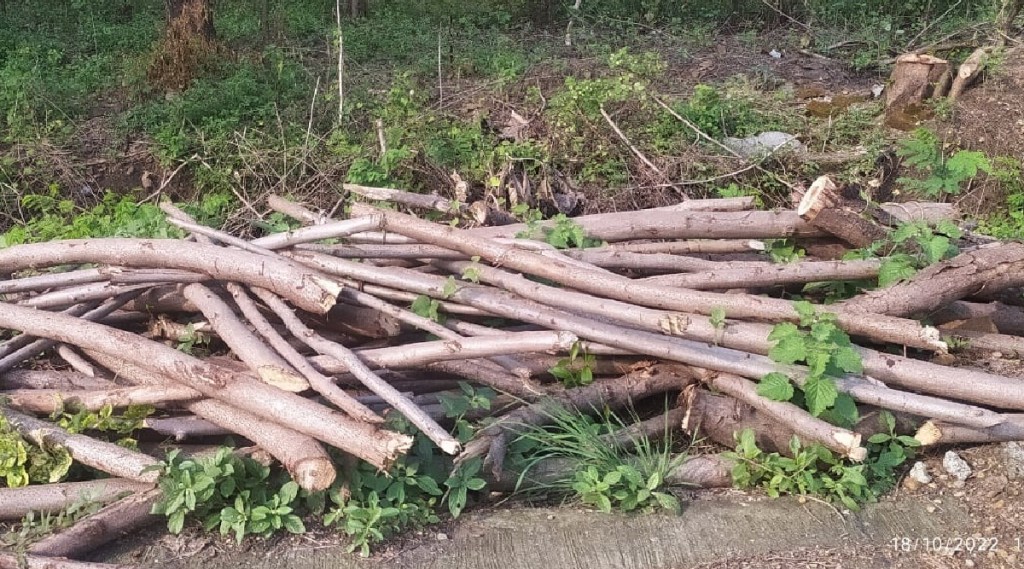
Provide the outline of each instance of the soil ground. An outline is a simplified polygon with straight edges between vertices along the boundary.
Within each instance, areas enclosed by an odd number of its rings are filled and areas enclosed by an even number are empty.
[[[960,452],[975,472],[961,488],[942,471],[940,453],[925,458],[935,481],[914,491],[903,489],[859,512],[843,512],[819,501],[788,498],[774,500],[734,491],[701,492],[687,497],[681,516],[604,514],[567,507],[530,508],[519,504],[478,510],[447,526],[433,527],[390,544],[368,560],[348,554],[336,534],[323,532],[266,541],[249,541],[241,549],[229,541],[193,534],[167,536],[160,526],[101,551],[94,560],[138,563],[149,568],[183,569],[201,565],[210,569],[237,567],[301,569],[348,568],[544,569],[723,569],[746,568],[895,569],[981,567],[1012,568],[1024,566],[1024,445],[989,445]]]

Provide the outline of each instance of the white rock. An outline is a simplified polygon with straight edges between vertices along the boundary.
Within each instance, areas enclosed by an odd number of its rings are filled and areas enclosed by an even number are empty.
[[[972,473],[971,467],[955,451],[947,451],[944,456],[943,461],[943,467],[945,471],[955,478],[962,484]]]
[[[914,464],[909,473],[910,478],[922,484],[928,484],[932,482],[932,478],[928,471],[927,466],[924,462],[919,461]]]

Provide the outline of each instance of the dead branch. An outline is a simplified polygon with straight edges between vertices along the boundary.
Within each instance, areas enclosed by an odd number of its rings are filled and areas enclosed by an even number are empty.
[[[150,405],[161,407],[195,400],[201,395],[190,387],[176,385],[143,386],[96,390],[21,389],[0,391],[0,397],[5,398],[10,407],[26,412],[48,415],[63,409],[82,409],[92,411],[97,411],[109,405],[115,408],[121,408],[134,405]]]

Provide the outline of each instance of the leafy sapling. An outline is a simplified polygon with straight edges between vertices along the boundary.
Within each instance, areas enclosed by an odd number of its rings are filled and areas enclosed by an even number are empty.
[[[851,423],[856,419],[856,409],[838,392],[834,378],[839,377],[846,373],[859,373],[863,370],[861,360],[848,335],[837,326],[835,314],[819,313],[812,304],[800,300],[793,305],[800,318],[799,325],[788,322],[777,324],[767,339],[776,343],[769,352],[769,357],[779,363],[789,365],[803,362],[807,367],[807,373],[801,386],[802,401],[812,415],[819,416],[829,409],[839,409],[847,416],[837,418],[842,424]],[[792,401],[796,393],[790,383],[790,378],[784,374],[776,372],[765,375],[758,387],[758,393],[767,398],[780,401]]]

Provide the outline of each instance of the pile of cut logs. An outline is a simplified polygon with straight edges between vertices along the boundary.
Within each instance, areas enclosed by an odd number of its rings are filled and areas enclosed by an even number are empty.
[[[335,221],[275,196],[267,205],[303,223],[299,229],[248,240],[197,224],[174,205],[164,204],[169,221],[192,235],[187,239],[91,239],[23,245],[0,250],[0,326],[9,338],[0,343],[0,412],[28,441],[65,446],[76,461],[109,474],[107,479],[0,490],[0,519],[16,519],[31,510],[58,511],[86,492],[101,501],[132,493],[69,528],[31,545],[27,566],[56,566],[152,519],[156,457],[60,429],[42,418],[64,405],[90,409],[145,404],[160,410],[144,427],[182,442],[232,432],[281,464],[305,490],[325,489],[337,478],[325,445],[384,469],[411,446],[411,438],[383,427],[385,413],[400,413],[450,456],[484,456],[494,479],[501,481],[504,452],[518,425],[543,423],[551,400],[573,409],[624,408],[647,397],[679,394],[677,407],[626,430],[655,432],[668,423],[731,447],[737,430],[753,428],[763,449],[785,452],[793,434],[858,461],[881,408],[918,425],[917,437],[926,445],[1024,439],[1024,380],[951,364],[949,338],[965,340],[972,350],[1024,355],[1024,312],[1018,287],[1024,286],[1024,243],[965,241],[961,254],[898,284],[824,307],[858,345],[865,372],[836,379],[837,387],[860,404],[863,428],[838,428],[789,403],[770,401],[756,394],[756,381],[779,370],[800,386],[808,371],[800,365],[783,366],[768,358],[772,324],[799,319],[786,294],[813,282],[872,280],[878,276],[879,260],[835,260],[891,232],[894,221],[956,215],[942,204],[904,204],[870,208],[843,200],[827,177],[807,189],[794,211],[756,211],[750,198],[692,200],[659,209],[582,216],[573,220],[603,246],[557,251],[543,237],[555,222],[460,228],[446,220],[503,217],[434,196],[346,185],[348,192],[442,219],[441,223],[356,202],[348,219]],[[438,397],[464,381],[501,392],[493,421],[464,447],[448,433]],[[594,356],[592,384],[568,390],[548,373],[575,346]],[[706,486],[729,485],[729,463],[714,455],[685,461],[674,479]],[[765,240],[793,239],[809,253],[796,263],[774,264],[765,256]],[[203,360],[174,347],[201,337],[220,348]],[[428,319],[408,307],[425,296],[445,318]],[[0,553],[0,568],[17,562]]]

